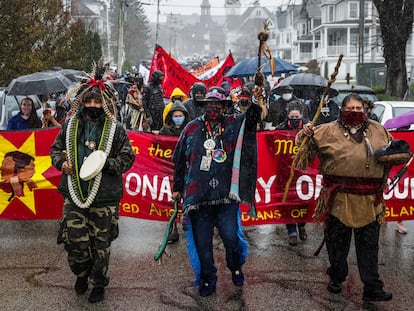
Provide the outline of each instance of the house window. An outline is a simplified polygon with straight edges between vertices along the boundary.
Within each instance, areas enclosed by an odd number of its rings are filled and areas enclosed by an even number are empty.
[[[358,7],[358,3],[356,2],[350,2],[349,5],[349,18],[354,19],[354,18],[358,18],[359,16]]]
[[[301,23],[300,26],[300,35],[306,35],[306,31],[307,27],[306,28],[306,23]]]
[[[334,6],[330,5],[329,7],[328,5],[328,22],[333,22],[334,20]]]
[[[357,53],[358,51],[358,44],[359,36],[358,29],[351,29],[350,38],[350,52],[353,53]]]
[[[261,16],[261,9],[257,9],[256,12],[256,16],[259,17]]]
[[[364,16],[367,17],[371,15],[369,11],[370,8],[369,1],[364,1]]]

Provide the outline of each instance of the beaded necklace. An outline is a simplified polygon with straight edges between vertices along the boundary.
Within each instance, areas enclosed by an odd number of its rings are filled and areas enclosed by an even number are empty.
[[[88,208],[93,202],[99,189],[102,177],[102,172],[101,172],[89,182],[89,187],[90,191],[86,197],[81,188],[79,173],[79,166],[77,154],[78,154],[77,140],[79,123],[78,115],[77,114],[69,120],[66,136],[66,147],[68,158],[74,165],[73,175],[67,175],[69,193],[72,200],[79,208]],[[116,121],[106,117],[98,149],[104,151],[108,157],[111,150],[116,128]]]

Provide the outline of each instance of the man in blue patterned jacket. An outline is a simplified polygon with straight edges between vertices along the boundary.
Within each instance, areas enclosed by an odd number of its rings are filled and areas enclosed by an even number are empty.
[[[243,202],[254,206],[254,196],[257,176],[256,171],[257,166],[256,125],[261,115],[261,108],[257,105],[251,105],[247,112],[242,114],[224,115],[227,107],[232,103],[226,99],[225,92],[221,87],[212,87],[208,91],[205,99],[197,102],[205,107],[205,113],[188,124],[181,134],[176,146],[173,158],[175,164],[173,194],[174,199],[183,199],[183,214],[189,221],[189,227],[186,233],[189,247],[188,251],[191,263],[196,276],[196,285],[199,285],[199,292],[201,296],[209,296],[215,291],[217,279],[217,270],[214,264],[212,243],[214,228],[216,226],[225,245],[227,266],[231,271],[234,285],[242,286],[244,282],[244,276],[241,267],[247,255],[247,242],[242,231],[239,203]]]

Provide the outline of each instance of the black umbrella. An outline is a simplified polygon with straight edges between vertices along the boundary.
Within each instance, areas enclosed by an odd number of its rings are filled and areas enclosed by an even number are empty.
[[[294,95],[300,98],[305,99],[315,99],[319,95],[321,95],[324,89],[327,85],[327,80],[321,76],[316,74],[308,73],[297,73],[299,74],[294,74],[283,79],[273,91],[274,93],[278,94],[282,94],[286,86],[290,86],[294,88]],[[331,89],[330,95],[334,97],[337,90]]]
[[[21,76],[12,80],[7,89],[9,95],[35,95],[50,94],[55,92],[66,91],[73,83],[72,81],[57,71],[46,71],[42,72],[37,72],[32,74]]]
[[[79,82],[83,79],[88,78],[88,76],[86,72],[81,70],[69,69],[62,69],[57,72],[63,75],[69,79],[74,82]]]

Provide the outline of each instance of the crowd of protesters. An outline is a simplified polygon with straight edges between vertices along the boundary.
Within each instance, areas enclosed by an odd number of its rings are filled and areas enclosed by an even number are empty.
[[[226,263],[231,272],[234,285],[243,286],[245,277],[241,268],[247,255],[247,243],[240,226],[239,202],[253,202],[256,177],[235,186],[233,178],[234,166],[241,154],[252,162],[248,169],[244,163],[238,163],[240,170],[255,170],[257,165],[256,131],[276,130],[297,130],[301,134],[299,141],[306,136],[315,143],[312,147],[317,151],[307,156],[322,155],[326,150],[323,146],[331,128],[338,132],[339,137],[345,128],[349,133],[343,137],[344,144],[349,144],[350,137],[364,149],[367,129],[373,128],[382,133],[383,128],[377,121],[371,111],[372,102],[364,102],[356,95],[344,103],[342,109],[333,101],[334,91],[322,100],[322,89],[316,89],[310,98],[302,98],[300,91],[291,86],[277,86],[281,79],[271,88],[267,80],[262,94],[256,94],[254,82],[244,79],[239,88],[232,90],[232,80],[225,79],[216,86],[208,88],[201,82],[194,83],[187,94],[177,86],[166,99],[163,89],[165,74],[159,70],[155,70],[146,84],[139,73],[125,75],[120,88],[113,93],[114,106],[118,101],[118,111],[112,110],[126,130],[179,137],[173,158],[175,165],[173,199],[183,200],[183,213],[192,223],[191,234],[199,267],[195,267],[200,296],[209,296],[216,290],[217,277],[213,257],[212,240],[214,227],[217,227],[226,249]],[[336,207],[328,214],[331,228],[326,239],[331,267],[327,270],[331,279],[327,289],[332,293],[340,293],[347,274],[347,259],[351,230],[358,232],[357,251],[364,255],[358,262],[364,287],[363,300],[390,300],[393,294],[383,291],[383,283],[379,280],[377,259],[370,268],[368,260],[378,256],[379,214],[375,211],[363,224],[346,222],[347,218],[338,212]],[[7,130],[21,130],[35,128],[62,127],[72,116],[70,94],[48,94],[42,97],[42,114],[38,114],[32,98],[26,97],[21,101],[20,110],[9,122]],[[286,224],[288,244],[295,247],[298,243],[298,237],[303,243],[308,239],[304,223]],[[85,292],[89,281],[79,274],[75,288],[79,294]],[[174,243],[180,239],[176,223],[167,241]],[[346,244],[339,247],[332,237],[346,235]],[[91,294],[90,301],[94,303],[103,299],[104,289],[95,295]],[[374,242],[363,249],[364,238],[368,233]],[[235,187],[245,189],[240,192],[229,193],[226,189]],[[380,144],[391,139],[389,135],[382,134]],[[375,163],[371,164],[379,167],[377,177],[383,173],[383,167]],[[376,208],[371,201],[366,201],[368,208]],[[361,193],[352,193],[356,198],[353,204],[360,198]],[[239,140],[245,134],[243,145],[239,145]],[[355,117],[361,123],[354,126]]]

